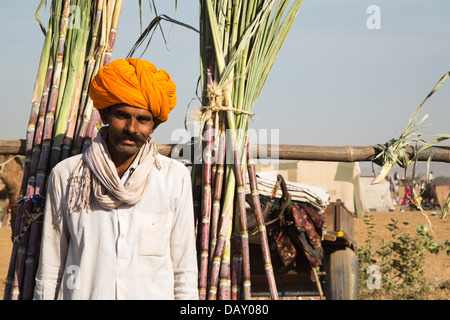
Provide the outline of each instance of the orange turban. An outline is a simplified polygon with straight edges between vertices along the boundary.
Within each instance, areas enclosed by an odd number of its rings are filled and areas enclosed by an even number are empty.
[[[168,73],[164,70],[158,70],[154,65],[147,61],[134,58],[116,60],[99,69],[98,73],[93,79],[90,86],[90,96],[96,109],[103,109],[116,104],[125,103],[131,106],[147,109],[151,112],[153,116],[163,122],[167,121],[169,112],[175,107],[177,98],[176,93],[176,86],[171,79]]]

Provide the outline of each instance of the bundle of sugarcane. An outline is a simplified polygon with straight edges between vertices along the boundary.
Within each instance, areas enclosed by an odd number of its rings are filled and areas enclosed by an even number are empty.
[[[264,0],[202,0],[200,4],[200,36],[202,99],[201,135],[203,146],[203,162],[193,166],[194,194],[202,196],[193,200],[198,204],[197,238],[199,255],[199,289],[200,299],[238,299],[242,295],[244,299],[251,299],[250,263],[245,196],[246,177],[248,172],[254,199],[258,197],[254,168],[251,161],[251,156],[247,159],[247,131],[253,107],[303,1]],[[261,246],[271,295],[273,299],[277,299],[278,295],[271,263],[269,248],[259,201],[253,201],[259,228]],[[247,160],[250,160],[249,170],[247,170]],[[203,192],[198,192],[198,188],[202,188]]]
[[[37,15],[46,0],[42,0],[35,14],[45,34],[45,39],[32,100],[32,106],[26,138],[26,157],[14,243],[5,288],[4,299],[31,299],[33,295],[34,279],[38,263],[42,220],[46,181],[51,169],[60,161],[71,155],[77,154],[92,140],[101,124],[98,112],[92,108],[92,102],[88,97],[88,88],[93,75],[97,72],[98,68],[109,62],[113,47],[122,5],[122,0],[52,0],[51,11],[47,31],[42,25]]]

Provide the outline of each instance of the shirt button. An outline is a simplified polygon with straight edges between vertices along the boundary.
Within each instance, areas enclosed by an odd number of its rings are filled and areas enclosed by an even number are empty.
[[[125,238],[125,234],[121,234],[120,237],[120,238],[124,239],[122,238]]]

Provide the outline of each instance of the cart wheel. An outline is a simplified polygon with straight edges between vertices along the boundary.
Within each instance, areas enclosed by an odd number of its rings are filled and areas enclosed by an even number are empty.
[[[329,247],[325,249],[324,263],[325,279],[324,293],[327,300],[356,300],[358,297],[358,259],[356,253],[348,247],[335,247],[329,248]]]

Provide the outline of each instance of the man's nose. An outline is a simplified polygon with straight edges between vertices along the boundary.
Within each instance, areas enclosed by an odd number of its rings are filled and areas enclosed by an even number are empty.
[[[133,117],[131,117],[126,123],[126,127],[125,128],[128,133],[133,134],[137,132],[137,122],[135,118]]]

